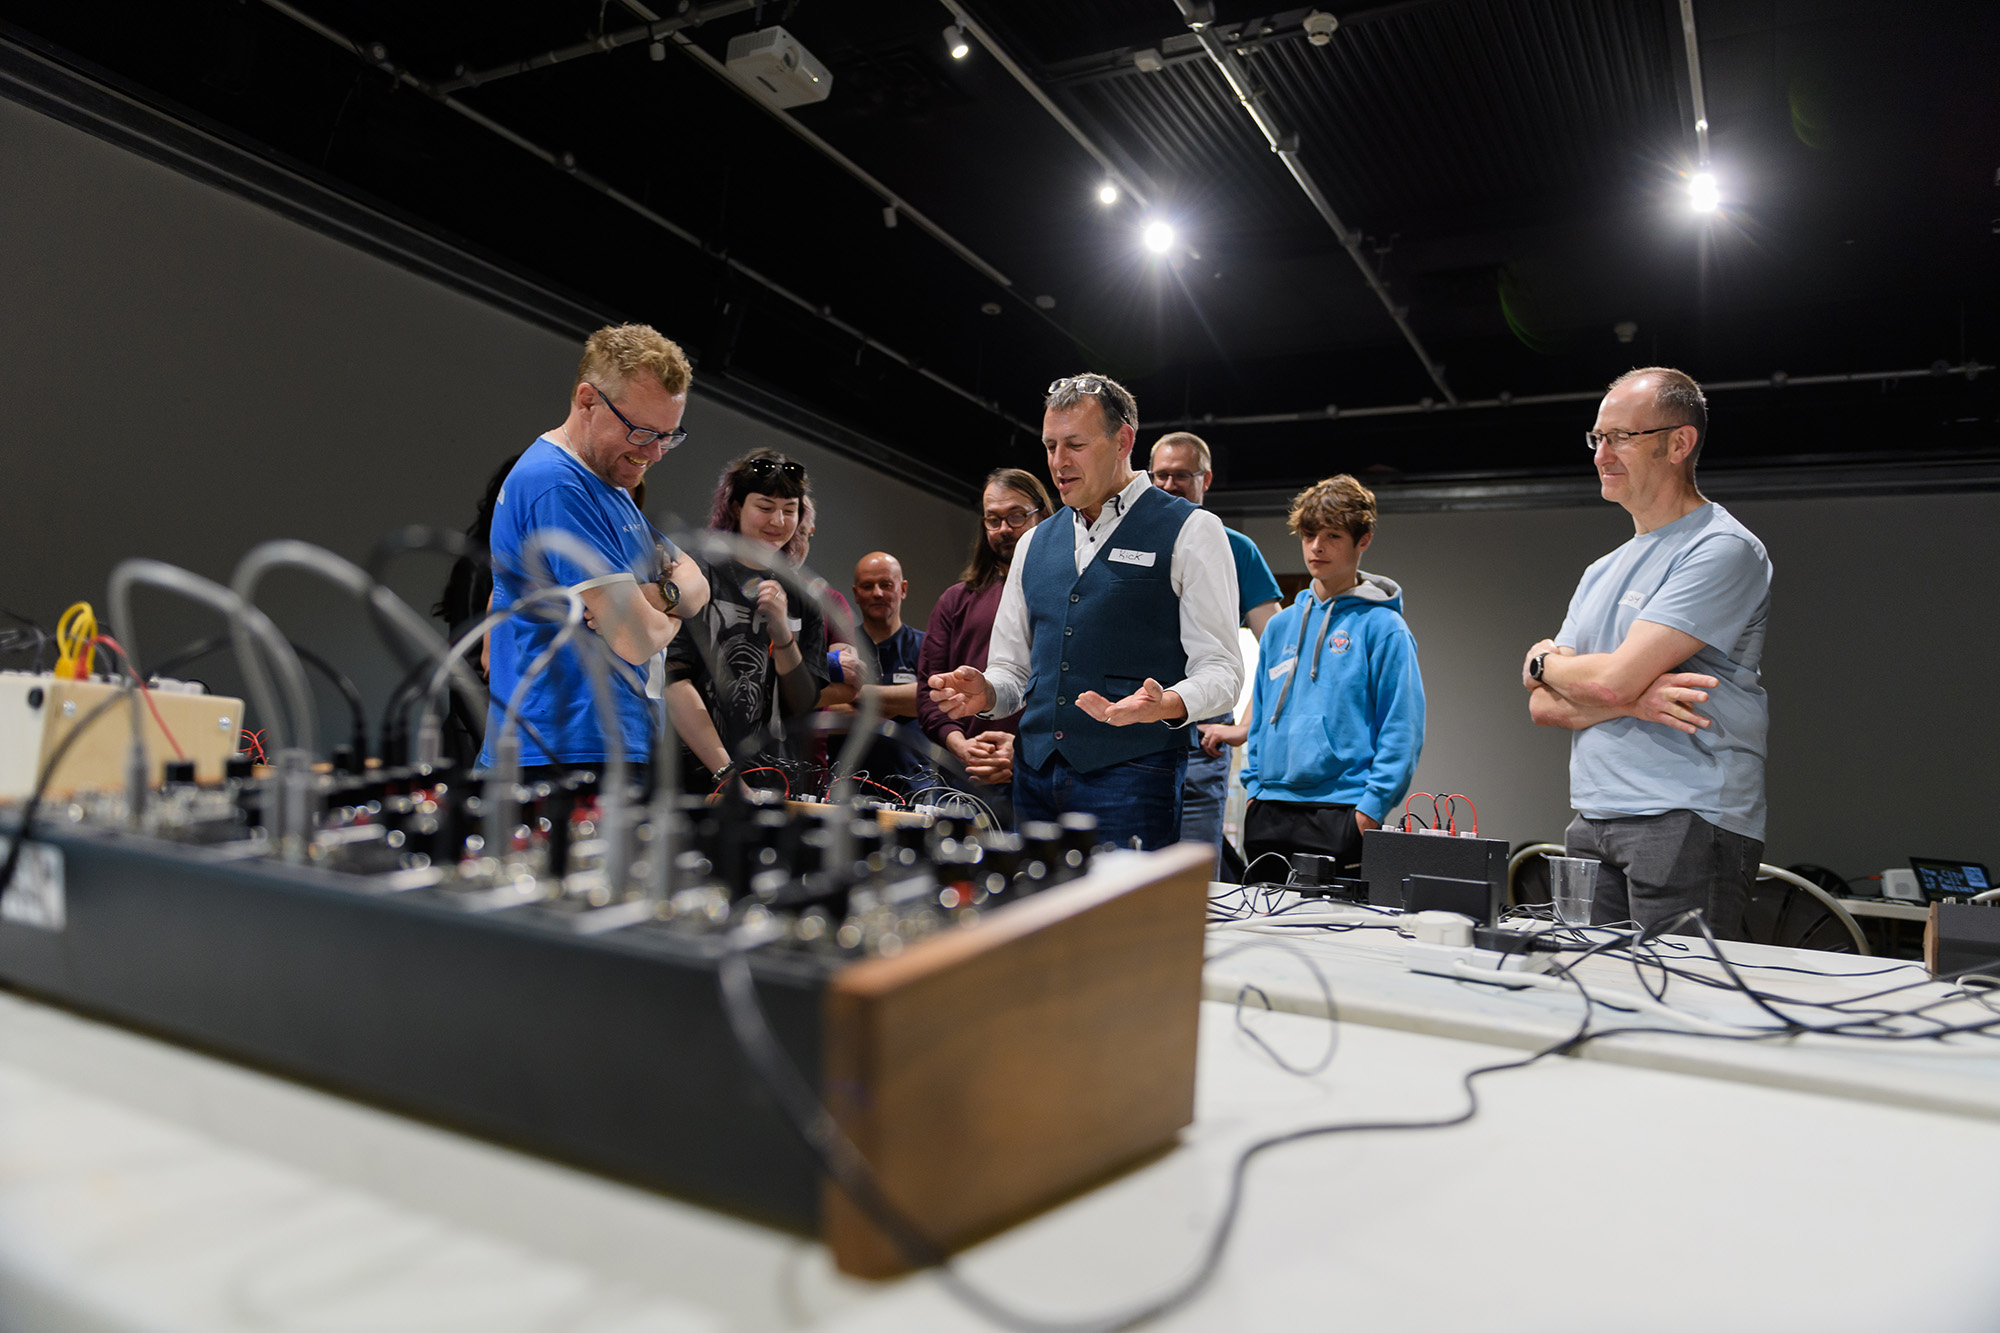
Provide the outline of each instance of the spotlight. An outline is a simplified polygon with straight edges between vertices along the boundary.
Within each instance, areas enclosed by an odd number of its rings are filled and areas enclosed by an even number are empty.
[[[949,55],[955,60],[962,60],[969,54],[970,48],[968,40],[960,27],[954,24],[944,29],[944,36]]]
[[[1689,183],[1690,201],[1694,211],[1703,213],[1714,212],[1719,206],[1720,201],[1719,188],[1713,172],[1703,171],[1696,174]]]
[[[1115,184],[1107,181],[1097,190],[1097,198],[1100,204],[1108,206],[1116,203],[1119,196],[1119,191]]]
[[[1174,245],[1175,235],[1173,228],[1163,221],[1155,221],[1146,225],[1142,234],[1142,240],[1145,248],[1156,254],[1165,254]]]

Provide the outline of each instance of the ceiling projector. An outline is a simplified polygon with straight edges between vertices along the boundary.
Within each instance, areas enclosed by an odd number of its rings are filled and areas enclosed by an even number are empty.
[[[765,104],[780,110],[824,100],[831,91],[832,73],[781,26],[774,26],[730,39],[724,66],[735,80]]]

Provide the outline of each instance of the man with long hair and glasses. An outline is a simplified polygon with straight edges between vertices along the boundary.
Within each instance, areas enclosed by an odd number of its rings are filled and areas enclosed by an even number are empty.
[[[1062,511],[1020,538],[1002,595],[986,669],[961,666],[930,678],[931,696],[946,716],[1002,716],[1022,709],[1013,772],[1016,821],[1048,820],[1071,810],[1094,814],[1105,841],[1151,849],[1178,841],[1189,721],[1226,712],[1236,699],[1244,671],[1237,642],[1238,592],[1230,545],[1218,518],[1163,490],[1131,465],[1138,411],[1129,391],[1103,374],[1083,374],[1054,381],[1046,393],[1042,439]]]
[[[804,465],[774,450],[758,450],[732,461],[722,472],[714,494],[709,528],[741,537],[742,555],[703,557],[713,595],[709,605],[667,651],[667,704],[676,728],[700,768],[683,767],[690,788],[714,787],[728,778],[748,750],[765,759],[798,764],[811,752],[810,739],[788,724],[809,714],[826,682],[826,634],[820,609],[790,592],[771,572],[780,566],[793,567],[802,559],[807,539],[801,519],[810,488]],[[745,773],[760,779],[751,785],[785,785],[780,776]]]
[[[1601,860],[1591,913],[1598,924],[1630,920],[1649,928],[1697,908],[1719,938],[1743,938],[1745,904],[1762,856],[1766,808],[1763,784],[1769,709],[1760,674],[1769,608],[1772,565],[1758,537],[1698,490],[1694,471],[1709,427],[1705,398],[1695,380],[1679,370],[1648,366],[1613,380],[1587,437],[1603,495],[1633,516],[1635,536],[1585,571],[1558,634],[1529,647],[1521,672],[1534,722],[1572,731],[1570,774],[1574,818],[1564,838],[1570,855]]]
[[[647,663],[676,639],[683,620],[707,604],[708,585],[695,564],[677,550],[660,546],[630,491],[687,434],[682,423],[692,368],[679,347],[646,325],[601,327],[586,341],[564,422],[539,437],[517,460],[497,493],[491,523],[494,608],[509,607],[545,577],[581,591],[588,628],[630,669],[609,673],[625,757],[641,766],[649,761],[654,716],[643,686]],[[607,754],[588,671],[572,645],[530,683],[522,709],[521,757],[524,776],[549,776],[576,765],[599,765]],[[489,637],[492,701],[481,764],[494,763],[498,720],[525,668],[545,650],[559,628],[545,618],[526,616],[503,621]],[[524,554],[529,538],[544,530],[566,533],[598,557],[588,566],[567,551],[546,550],[535,560]]]
[[[960,582],[944,592],[934,605],[918,661],[917,715],[923,732],[935,743],[947,749],[964,764],[976,794],[1006,823],[1012,821],[1011,786],[1018,713],[983,720],[950,718],[930,695],[929,679],[965,665],[980,671],[987,666],[994,620],[1018,544],[1026,533],[1054,511],[1053,501],[1038,478],[1023,469],[1003,468],[989,473],[982,492],[981,527]]]

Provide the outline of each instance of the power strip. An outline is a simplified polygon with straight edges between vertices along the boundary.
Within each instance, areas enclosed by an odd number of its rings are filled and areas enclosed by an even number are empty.
[[[1408,925],[1414,937],[1405,945],[1405,965],[1411,971],[1462,980],[1469,973],[1532,975],[1548,972],[1556,959],[1552,953],[1527,949],[1504,951],[1479,947],[1475,943],[1475,924],[1468,918],[1452,912],[1430,911],[1415,914]],[[1489,937],[1511,934],[1507,932],[1488,932]]]

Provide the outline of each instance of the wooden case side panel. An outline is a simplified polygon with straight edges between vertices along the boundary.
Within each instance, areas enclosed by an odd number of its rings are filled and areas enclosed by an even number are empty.
[[[235,752],[243,718],[243,701],[229,697],[153,691],[151,709],[142,700],[138,706],[151,783],[163,781],[165,763],[176,755],[159,723],[164,720],[186,757],[195,761],[197,781],[214,784],[223,780],[225,760]],[[48,784],[51,797],[65,797],[79,791],[116,790],[124,787],[133,726],[127,704],[120,701],[77,740]],[[43,731],[41,753],[34,768],[37,776],[62,740],[104,700],[122,692],[122,688],[95,681],[56,681],[47,689],[48,722]],[[63,714],[64,705],[75,705],[71,714]]]
[[[1045,918],[1028,934],[996,929],[992,947],[969,947],[984,926],[937,940],[942,967],[906,955],[881,970],[865,964],[835,979],[827,994],[826,1095],[835,1115],[875,1170],[886,1192],[932,1238],[955,1249],[1055,1201],[1166,1143],[1193,1118],[1195,1059],[1209,855],[1171,849],[1155,855],[1127,887],[1108,896],[1088,879],[1022,903]],[[829,1182],[825,1193],[824,1232],[842,1272],[885,1277],[909,1268],[902,1254]],[[1057,911],[1063,889],[1073,889],[1074,912]]]

